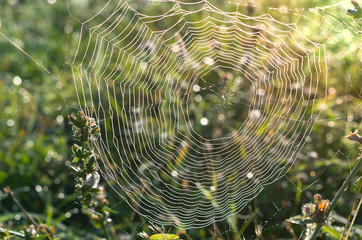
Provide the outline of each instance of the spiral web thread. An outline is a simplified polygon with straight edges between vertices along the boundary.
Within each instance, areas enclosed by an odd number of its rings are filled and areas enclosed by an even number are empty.
[[[327,65],[325,48],[321,41],[310,41],[298,28],[298,22],[312,22],[313,20],[294,12],[296,17],[294,23],[284,23],[276,19],[269,13],[258,16],[250,16],[244,13],[250,5],[230,3],[232,11],[224,11],[207,1],[191,2],[172,1],[161,3],[169,6],[168,11],[152,16],[137,11],[129,1],[107,1],[90,19],[82,21],[70,14],[71,18],[81,25],[81,31],[72,61],[68,63],[72,69],[77,100],[81,109],[96,119],[102,130],[101,138],[93,144],[101,159],[100,166],[103,175],[114,189],[123,198],[139,213],[157,224],[172,225],[182,228],[200,228],[224,219],[238,212],[267,185],[281,178],[292,165],[306,140],[323,107],[317,109],[315,105],[316,100],[325,98],[327,86]]]

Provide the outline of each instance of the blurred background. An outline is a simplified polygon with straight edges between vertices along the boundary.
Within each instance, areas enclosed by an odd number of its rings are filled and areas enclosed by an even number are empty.
[[[72,131],[67,121],[67,115],[78,110],[71,72],[65,63],[68,59],[69,47],[73,47],[79,36],[80,27],[71,23],[66,2],[62,0],[3,0],[0,7],[1,32],[0,43],[0,187],[10,186],[18,200],[29,213],[56,229],[56,236],[61,239],[102,239],[102,229],[94,227],[88,217],[82,213],[81,207],[74,194],[74,178],[69,169],[71,162]],[[299,30],[309,38],[326,46],[328,69],[328,86],[322,83],[321,88],[326,90],[326,101],[322,98],[315,106],[322,105],[322,111],[296,161],[289,171],[278,181],[269,185],[239,213],[227,221],[223,221],[206,228],[189,230],[188,235],[193,239],[238,239],[242,235],[247,239],[256,239],[255,227],[260,225],[265,239],[294,239],[284,220],[301,213],[302,204],[312,201],[314,193],[320,193],[325,199],[332,199],[338,189],[354,165],[359,152],[357,145],[344,138],[356,129],[362,130],[362,108],[361,39],[361,34],[356,31],[360,26],[358,20],[346,16],[347,9],[354,9],[350,1],[321,1],[317,0],[293,1],[260,0],[253,2],[239,1],[242,11],[255,16],[268,13],[280,21],[293,22],[303,14]],[[111,208],[119,213],[110,215],[119,239],[139,238],[136,234],[142,231],[152,232],[146,222],[102,180]],[[16,204],[0,191],[0,227],[20,230],[29,223]],[[348,217],[361,182],[361,171],[359,171],[334,211],[343,219]],[[72,15],[84,20],[93,15],[100,3],[90,0],[69,2]],[[144,14],[158,15],[168,10],[169,5],[154,1],[130,1],[133,7]],[[225,11],[236,9],[234,4],[227,5],[223,0],[213,2]],[[168,226],[167,231],[182,235],[185,231]],[[297,235],[304,229],[298,225],[292,225]],[[356,226],[362,225],[361,215],[356,218]],[[322,6],[325,12],[316,9]],[[344,224],[338,223],[343,230]],[[210,106],[200,106],[206,109]]]

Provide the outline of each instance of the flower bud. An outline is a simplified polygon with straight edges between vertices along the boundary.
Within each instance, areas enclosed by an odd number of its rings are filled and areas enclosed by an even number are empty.
[[[330,203],[330,201],[328,200],[321,200],[318,204],[318,211],[320,212],[324,212],[328,210]]]
[[[323,197],[319,194],[315,194],[314,197],[314,203],[318,203],[322,198]]]

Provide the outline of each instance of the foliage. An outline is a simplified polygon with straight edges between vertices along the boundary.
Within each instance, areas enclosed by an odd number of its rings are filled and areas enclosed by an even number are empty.
[[[68,30],[68,10],[64,1],[58,1],[53,5],[45,1],[36,0],[32,1],[8,0],[0,4],[1,31],[56,76],[62,76],[62,84],[46,72],[4,38],[0,37],[0,187],[9,186],[14,196],[38,225],[46,224],[47,228],[54,227],[54,239],[99,239],[106,234],[101,226],[105,224],[112,239],[114,231],[119,239],[141,238],[136,234],[144,231],[152,237],[162,233],[157,232],[153,236],[148,222],[140,216],[117,194],[108,188],[106,201],[103,187],[94,183],[98,182],[96,157],[92,152],[90,136],[98,132],[90,119],[72,115],[70,120],[75,128],[70,128],[65,117],[75,110],[75,103],[63,101],[74,94],[71,72],[65,64],[67,41],[77,41],[78,29]],[[285,177],[271,185],[265,187],[264,191],[238,214],[209,228],[187,231],[170,227],[165,231],[168,236],[183,239],[236,239],[241,236],[250,237],[263,236],[268,239],[290,238],[305,233],[305,226],[312,226],[321,215],[316,213],[328,204],[311,203],[316,192],[331,200],[354,166],[359,153],[358,146],[341,137],[356,129],[362,129],[360,52],[339,58],[334,54],[348,49],[351,44],[360,44],[354,37],[348,40],[348,36],[355,36],[355,29],[332,17],[326,13],[321,12],[322,18],[314,18],[323,25],[326,18],[333,22],[333,29],[339,37],[331,40],[329,56],[332,61],[329,77],[327,100],[319,99],[315,102],[316,107],[326,103],[327,108],[321,115],[296,162]],[[31,237],[48,238],[26,216],[5,191],[0,191],[0,238]],[[326,239],[339,237],[343,230],[361,184],[360,170],[331,214],[322,230]],[[353,0],[348,11],[349,18],[338,8],[331,8],[326,11],[354,26],[361,17],[360,5]],[[317,0],[293,1],[260,0],[257,5],[296,7],[292,5],[314,7],[326,2]],[[150,11],[161,12],[166,9],[156,3],[136,1],[139,7]],[[362,220],[358,214],[354,227],[355,240]],[[74,191],[75,181],[68,168],[73,168],[81,200]],[[82,17],[85,9],[73,6],[73,14]],[[114,227],[107,221],[113,208],[119,213],[111,215]],[[254,14],[263,14],[264,8],[254,8]],[[298,215],[302,206],[310,214]],[[77,142],[73,148],[72,129]],[[91,5],[98,1],[78,1]],[[309,29],[312,38],[317,29]],[[292,13],[286,21],[295,20]],[[285,219],[294,224],[290,227]]]
[[[354,0],[351,1],[354,7],[354,9],[349,9],[347,10],[347,14],[355,19],[362,18],[362,10],[359,4],[360,3],[358,3]]]
[[[298,215],[285,220],[291,223],[305,225],[307,226],[307,230],[306,230],[304,235],[304,239],[309,240],[315,240],[319,233],[320,229],[329,236],[338,239],[344,239],[344,237],[347,239],[352,228],[355,228],[352,232],[355,236],[357,238],[362,236],[357,230],[361,228],[361,226],[354,226],[354,222],[350,223],[350,218],[353,212],[355,211],[354,215],[357,215],[360,205],[355,209],[355,204],[358,198],[358,196],[361,190],[362,185],[361,183],[357,193],[355,201],[352,207],[351,213],[349,218],[343,231],[339,231],[336,227],[332,225],[334,215],[330,214],[334,208],[353,177],[358,171],[362,165],[362,148],[360,148],[361,152],[357,160],[356,164],[351,171],[338,191],[331,202],[322,198],[320,194],[314,194],[314,203],[307,203],[302,206],[302,211],[303,215]],[[362,145],[362,137],[358,135],[358,129],[356,131],[345,137]],[[349,227],[346,237],[345,234],[348,226]]]
[[[93,195],[101,192],[100,188],[98,186],[100,178],[97,167],[96,160],[98,157],[90,148],[90,144],[92,141],[96,141],[99,133],[99,127],[95,123],[94,119],[85,116],[83,112],[80,112],[78,117],[72,114],[68,118],[72,127],[74,139],[80,146],[76,144],[72,145],[72,150],[74,157],[70,169],[76,177],[76,190],[81,193],[81,204],[86,207],[93,205]]]
[[[70,169],[76,177],[76,186],[75,184],[76,191],[80,193],[80,203],[82,204],[84,212],[89,216],[94,226],[98,228],[102,227],[105,235],[109,240],[110,238],[106,225],[112,220],[109,217],[109,213],[118,213],[108,208],[109,202],[106,197],[103,187],[99,187],[100,176],[98,172],[97,163],[98,155],[91,150],[91,142],[96,141],[99,135],[99,126],[97,126],[94,119],[87,116],[81,111],[77,116],[73,114],[68,116],[69,121],[72,126],[73,135],[75,143],[72,147],[72,151],[74,155]]]
[[[174,240],[179,239],[179,236],[172,234],[166,233],[165,227],[164,229],[162,226],[162,228],[155,225],[153,225],[149,226],[149,228],[156,233],[150,236],[145,232],[142,232],[138,234],[138,235],[144,239],[153,240]]]

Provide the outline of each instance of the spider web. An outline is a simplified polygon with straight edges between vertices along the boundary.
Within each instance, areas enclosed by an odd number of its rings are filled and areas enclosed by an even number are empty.
[[[102,129],[101,138],[93,144],[102,159],[99,164],[104,178],[110,182],[110,186],[139,213],[151,221],[163,225],[172,225],[186,229],[204,227],[227,218],[239,212],[268,185],[283,177],[293,164],[309,136],[312,129],[325,105],[320,102],[327,97],[328,70],[334,66],[327,66],[327,51],[324,43],[336,41],[329,33],[336,30],[335,24],[326,21],[323,26],[315,21],[313,17],[321,17],[318,8],[298,9],[289,9],[284,6],[276,8],[240,3],[212,3],[208,1],[169,1],[157,3],[165,7],[156,14],[138,10],[134,1],[108,1],[92,7],[98,11],[88,13],[85,20],[73,15],[69,6],[70,21],[81,28],[78,42],[68,44],[69,54],[67,63],[72,69],[76,99],[81,109],[96,120]],[[300,29],[310,23],[320,32],[320,39],[308,39],[308,29]],[[265,8],[266,14],[254,16],[253,8]],[[349,51],[343,54],[349,54],[358,48],[351,43]],[[341,5],[343,1],[335,5],[325,6],[320,9]],[[285,23],[285,14],[293,21]]]
[[[334,141],[350,131],[360,127],[361,112],[360,66],[360,30],[348,24],[348,19],[330,16],[325,10],[342,17],[351,5],[348,0],[317,7],[308,3],[290,3],[274,6],[272,2],[204,2],[112,1],[106,2],[70,1],[68,7],[70,19],[65,31],[70,39],[66,49],[69,54],[67,64],[73,68],[75,89],[74,99],[68,97],[67,92],[62,93],[68,111],[83,109],[95,117],[102,130],[102,141],[94,144],[104,160],[100,164],[104,176],[121,196],[137,211],[157,223],[173,224],[182,228],[192,228],[214,223],[212,236],[221,238],[228,233],[235,233],[235,239],[242,235],[232,222],[234,218],[245,219],[242,230],[252,218],[243,207],[265,189],[257,198],[272,214],[253,224],[266,232],[280,232],[285,213],[303,194],[311,200],[313,192],[322,190],[324,184],[332,184],[337,176],[324,178],[323,174],[331,169],[330,164],[346,169],[351,168],[354,155],[352,150],[346,150],[344,144]],[[56,88],[73,85],[69,80],[48,69],[45,59],[37,59],[29,49],[27,33],[16,33],[16,29],[7,30],[6,17],[12,18],[12,11],[5,11],[0,35],[18,49],[57,81]],[[325,160],[322,170],[310,171],[308,185],[299,185],[298,171],[291,167],[297,157],[299,163],[311,159]],[[316,122],[319,129],[312,137],[337,147],[327,147],[328,153],[319,158],[315,151],[319,146],[311,146],[310,130]],[[284,201],[267,191],[272,187],[266,185],[281,178],[273,189],[297,190],[296,196]],[[164,204],[162,196],[155,199],[152,186],[175,202]],[[174,188],[196,194],[188,202],[189,195],[173,195]],[[219,229],[215,221],[227,218],[228,225],[229,229]],[[347,109],[334,116],[328,107]],[[256,192],[249,199],[245,198],[244,189]],[[164,215],[148,211],[158,204],[157,213],[165,209]],[[333,86],[342,81],[346,87],[336,90]],[[320,132],[320,126],[328,126],[331,132]],[[180,169],[190,172],[185,181]],[[205,211],[200,214],[207,206],[210,219],[205,219]],[[197,169],[189,167],[189,162],[197,162]],[[182,164],[178,169],[173,166],[174,162]],[[200,235],[203,230],[189,230]],[[283,144],[292,145],[288,152]],[[336,165],[335,158],[345,161]],[[256,238],[249,232],[248,240]],[[12,7],[17,1],[7,1]],[[336,79],[342,70],[344,77]],[[78,35],[78,28],[82,28],[82,35]],[[71,216],[73,212],[65,212],[65,216]],[[299,130],[306,135],[296,135]],[[273,158],[264,159],[269,153]],[[314,58],[319,52],[322,58]],[[305,142],[303,152],[298,154]],[[120,199],[115,208],[124,201]],[[148,186],[144,179],[152,182]],[[194,213],[185,217],[185,213]],[[268,76],[269,71],[275,74]]]

